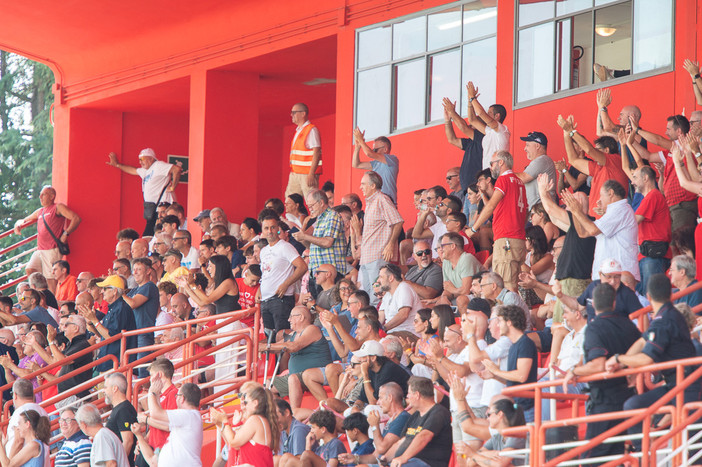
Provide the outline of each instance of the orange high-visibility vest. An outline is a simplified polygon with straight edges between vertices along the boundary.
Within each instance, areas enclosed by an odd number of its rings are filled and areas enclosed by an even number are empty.
[[[308,174],[313,159],[314,149],[307,149],[305,145],[306,140],[310,132],[315,126],[308,122],[300,131],[296,138],[294,137],[291,145],[290,160],[291,172],[299,174]],[[316,169],[315,174],[322,174],[322,161],[320,156],[319,164]]]

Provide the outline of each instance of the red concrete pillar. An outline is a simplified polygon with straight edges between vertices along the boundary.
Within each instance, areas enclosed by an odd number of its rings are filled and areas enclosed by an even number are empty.
[[[259,109],[259,74],[224,71],[212,71],[200,70],[191,75],[189,143],[189,177],[187,211],[191,219],[201,210],[219,206],[223,208],[232,222],[240,222],[244,217],[255,215],[262,206],[257,205],[257,184],[266,182],[264,173],[259,176],[257,160],[258,155]],[[200,233],[198,226],[191,222],[194,245],[198,241]]]

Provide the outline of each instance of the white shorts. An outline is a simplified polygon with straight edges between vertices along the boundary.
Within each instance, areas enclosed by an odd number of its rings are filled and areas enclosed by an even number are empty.
[[[55,262],[61,259],[62,256],[57,247],[49,250],[36,250],[32,255],[25,268],[33,269],[42,273],[46,279],[55,279],[52,271],[52,267]]]

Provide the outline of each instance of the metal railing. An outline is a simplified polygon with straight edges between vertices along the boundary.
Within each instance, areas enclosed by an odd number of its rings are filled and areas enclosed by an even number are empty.
[[[4,257],[9,253],[36,240],[38,235],[36,233],[0,250],[0,259],[1,257],[0,267],[10,264],[29,254],[37,250],[37,246],[10,257]],[[15,286],[21,282],[27,280],[27,275],[23,274],[22,276],[0,285],[0,291],[6,290]],[[19,264],[0,274],[0,279],[22,270],[26,267],[26,262]],[[7,237],[15,232],[13,228],[4,232],[0,233],[0,239]],[[36,220],[26,223],[21,226],[23,229],[36,223]]]

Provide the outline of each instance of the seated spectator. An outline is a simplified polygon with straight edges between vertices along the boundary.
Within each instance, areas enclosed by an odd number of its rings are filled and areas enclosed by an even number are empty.
[[[407,421],[410,417],[410,413],[404,410],[404,393],[400,385],[394,382],[388,382],[380,387],[379,392],[379,397],[377,403],[383,414],[388,416],[387,420],[384,424],[384,428],[380,430],[380,413],[376,410],[371,411],[368,416],[368,422],[374,435],[373,440],[376,455],[383,455],[402,437]]]
[[[70,264],[64,260],[60,260],[53,263],[52,272],[57,281],[55,298],[58,302],[69,301],[73,301],[77,295],[77,285],[75,276],[70,275]]]
[[[178,250],[182,254],[181,265],[187,269],[194,272],[199,269],[199,264],[198,260],[199,256],[199,250],[192,245],[192,238],[190,232],[186,230],[178,230],[173,237],[173,248]]]
[[[72,407],[68,407],[61,410],[59,418],[59,428],[64,440],[55,457],[55,467],[90,467],[90,455],[92,444],[88,436],[81,431],[76,421],[75,414],[76,409]]]
[[[316,284],[321,290],[317,294],[316,301],[312,296],[305,294],[304,301],[301,295],[301,299],[306,306],[310,307],[318,305],[320,309],[329,310],[340,302],[336,285],[337,270],[333,264],[321,264],[314,273]]]
[[[517,293],[513,292],[505,287],[501,276],[494,272],[490,272],[483,275],[481,279],[482,298],[505,305],[513,305],[522,309],[525,314],[527,322],[526,327],[526,331],[533,329],[531,321],[531,315],[527,305]]]
[[[119,275],[126,278],[127,289],[131,289],[137,287],[136,281],[132,274],[131,269],[131,258],[119,258],[114,260],[112,269],[108,271],[110,275]]]
[[[421,302],[418,295],[409,284],[403,281],[400,268],[392,263],[380,267],[378,278],[381,288],[385,293],[379,308],[380,320],[384,325],[386,332],[414,340],[418,337],[414,333],[413,320],[417,310],[421,308]]]
[[[687,288],[697,283],[695,279],[696,273],[696,264],[694,259],[686,255],[678,255],[673,258],[671,263],[670,274],[671,282],[674,287],[673,293]],[[676,300],[674,304],[682,303],[686,303],[692,308],[702,303],[702,289],[697,290]]]
[[[36,350],[34,343],[39,346],[45,349],[47,342],[45,337],[40,331],[31,331],[21,338],[23,345],[23,356],[16,366],[9,355],[0,355],[0,363],[3,367],[5,372],[5,377],[8,382],[15,381],[16,378],[24,378],[39,368],[48,365]],[[36,377],[30,380],[34,389],[40,386]],[[37,401],[42,402],[41,394],[37,394]]]
[[[280,438],[279,449],[276,461],[284,454],[290,454],[294,456],[299,456],[304,452],[306,443],[306,438],[310,431],[309,425],[300,422],[293,416],[291,406],[283,399],[275,399],[277,418],[280,434]]]
[[[9,312],[4,312],[0,313],[0,322],[5,326],[10,326],[23,323],[40,322],[58,328],[58,324],[45,308],[41,307],[41,303],[42,299],[41,295],[37,290],[29,288],[25,290],[19,298],[19,302],[22,312],[16,316]]]
[[[189,270],[181,265],[182,259],[182,253],[175,249],[169,249],[163,256],[163,265],[165,273],[161,278],[159,282],[171,281],[178,286],[177,279],[181,277],[185,277],[189,275]]]
[[[232,274],[235,275],[240,274],[245,263],[245,256],[243,251],[238,248],[238,241],[234,236],[228,235],[224,235],[216,240],[214,243],[214,253],[218,255],[226,256],[231,264]],[[209,255],[208,262],[210,257],[213,255]],[[204,263],[206,273],[206,262],[205,265]]]
[[[438,305],[432,308],[430,320],[432,326],[436,331],[439,338],[439,343],[443,342],[446,330],[450,325],[455,324],[455,319],[453,311],[451,307],[447,305]]]
[[[5,444],[5,436],[0,441],[0,463],[4,466],[15,466],[45,465],[50,465],[50,450],[48,444],[50,441],[50,423],[48,417],[40,415],[36,410],[28,410],[21,413],[19,418],[19,422],[16,428],[16,435],[13,445],[9,446]],[[9,455],[5,450],[9,448]]]
[[[303,224],[309,213],[305,205],[302,195],[296,193],[292,193],[285,198],[285,220],[289,223],[291,227],[297,227],[298,231],[302,229]]]
[[[450,214],[447,218],[446,222],[448,232],[457,233],[463,237],[464,243],[463,252],[474,255],[477,253],[472,239],[466,234],[465,229],[467,222],[466,216],[461,212],[456,212]]]
[[[30,286],[26,288],[31,288],[36,290],[39,292],[44,294],[46,298],[47,306],[53,308],[58,309],[58,303],[53,292],[49,289],[48,284],[47,278],[40,272],[35,272],[30,274],[28,280]],[[21,296],[18,291],[18,297]]]
[[[12,399],[15,410],[9,420],[7,428],[7,438],[2,450],[9,456],[14,445],[14,441],[16,434],[16,430],[21,422],[21,415],[26,411],[32,410],[43,416],[47,416],[47,411],[35,402],[34,388],[29,380],[22,378],[18,378],[12,385]]]
[[[389,382],[397,382],[404,390],[410,375],[401,367],[384,356],[386,351],[378,341],[366,341],[354,355],[362,360],[361,368],[363,377],[363,386],[364,390],[359,398],[360,402],[373,405],[377,404],[380,387]]]
[[[268,347],[264,341],[260,343],[259,351],[272,350],[277,352],[285,350],[290,354],[287,366],[289,374],[285,376],[277,376],[273,381],[273,385],[281,397],[290,396],[290,403],[294,410],[301,406],[303,392],[302,373],[310,368],[323,368],[332,361],[327,342],[318,327],[314,326],[312,316],[306,307],[298,305],[294,307],[290,314],[289,321],[292,332],[288,333],[284,331],[284,337]]]
[[[132,259],[141,258],[147,257],[149,252],[149,241],[145,238],[139,238],[141,239],[134,240],[131,244],[131,255]]]
[[[521,271],[528,274],[530,273],[534,275],[537,281],[543,284],[548,284],[553,274],[555,267],[553,256],[550,251],[549,244],[542,228],[538,226],[531,226],[526,231],[526,246],[527,252],[525,261],[521,267]],[[520,287],[519,292],[528,307],[533,307],[537,305],[543,304],[543,300],[531,289],[527,289]]]
[[[526,320],[522,309],[513,305],[502,305],[497,308],[497,315],[501,334],[507,336],[512,343],[509,350],[507,367],[504,371],[492,360],[486,359],[482,362],[490,373],[495,377],[505,380],[508,387],[519,384],[537,382],[538,358],[538,353],[534,342],[523,333],[526,328]],[[534,413],[534,400],[529,398],[515,398],[515,402],[525,410],[524,416],[528,422],[533,421]]]
[[[464,252],[463,248],[465,243],[463,237],[456,233],[451,232],[443,235],[440,240],[440,250],[442,262],[443,281],[443,293],[440,299],[435,303],[446,304],[454,304],[460,307],[464,310],[467,303],[467,297],[462,297],[469,293],[472,283],[472,277],[482,269],[482,266],[473,255]]]
[[[94,404],[85,404],[80,407],[76,413],[76,420],[82,432],[92,439],[92,444],[90,458],[90,466],[103,465],[112,465],[116,467],[129,467],[129,462],[125,451],[122,444],[115,434],[103,425],[99,409]]]
[[[152,251],[162,256],[163,256],[171,249],[172,245],[172,235],[171,235],[162,232],[157,234],[153,237],[154,239],[152,242]]]
[[[88,291],[88,287],[89,283],[95,277],[90,271],[85,271],[78,274],[76,281],[77,292],[80,293]]]
[[[311,415],[308,422],[311,428],[310,432],[306,439],[306,448],[302,455],[298,458],[289,454],[284,455],[280,460],[279,467],[299,467],[311,465],[317,467],[321,467],[325,465],[329,467],[335,467],[339,466],[339,455],[346,452],[346,449],[342,442],[335,436],[336,430],[336,417],[332,412],[324,410],[319,410]]]
[[[342,427],[346,434],[347,439],[350,445],[352,442],[354,446],[351,453],[352,456],[358,456],[368,454],[372,454],[375,450],[373,440],[368,436],[369,424],[365,415],[361,413],[352,413],[343,420]]]
[[[421,300],[433,299],[439,296],[443,290],[443,278],[441,266],[432,261],[432,254],[430,242],[424,240],[420,240],[414,244],[413,255],[416,265],[409,270],[405,276],[405,281],[416,293]]]
[[[532,206],[530,210],[530,214],[529,218],[532,226],[537,226],[542,228],[549,246],[552,245],[553,241],[561,235],[559,228],[552,222],[544,207],[544,204],[540,201]],[[542,199],[544,194],[539,194]]]
[[[427,358],[430,357],[430,342],[439,338],[434,328],[433,328],[430,320],[432,313],[431,309],[427,308],[423,308],[418,310],[413,321],[415,332],[420,336],[415,345],[413,353],[411,347],[408,347],[407,352],[409,352],[409,359],[412,364],[412,374],[425,377],[431,377],[432,373],[431,367],[427,365]],[[409,340],[404,342],[410,344]]]

